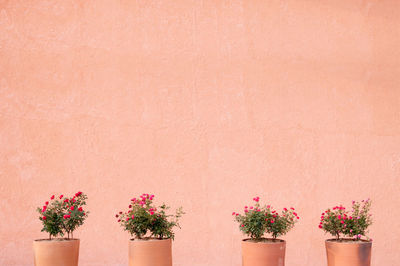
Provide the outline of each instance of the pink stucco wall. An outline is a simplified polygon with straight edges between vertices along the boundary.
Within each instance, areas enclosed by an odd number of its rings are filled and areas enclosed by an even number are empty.
[[[45,237],[34,209],[52,194],[70,194],[80,189],[88,194],[91,213],[86,223],[77,233],[81,239],[81,265],[127,265],[127,236],[115,222],[114,213],[126,207],[131,196],[147,191],[176,207],[182,204],[187,213],[174,243],[174,265],[189,266],[207,265],[218,266],[240,265],[240,241],[242,237],[231,217],[231,212],[239,210],[255,195],[277,207],[296,206],[302,219],[287,236],[287,265],[320,266],[325,264],[324,235],[317,227],[321,210],[333,205],[371,197],[375,222],[369,235],[373,238],[373,266],[398,266],[400,235],[400,196],[400,0],[350,0],[192,1],[52,1],[0,0],[0,265],[32,265],[32,239]]]

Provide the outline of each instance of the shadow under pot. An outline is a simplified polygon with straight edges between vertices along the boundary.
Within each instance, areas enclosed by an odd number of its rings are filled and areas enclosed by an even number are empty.
[[[325,241],[326,252],[327,256],[328,266],[370,266],[371,257],[372,241],[359,240],[355,241],[351,239],[345,239],[339,240],[333,239],[329,239]]]
[[[172,266],[172,243],[171,239],[131,239],[129,242],[129,266]]]
[[[251,239],[244,239],[242,242],[242,266],[285,266],[285,255],[286,241],[278,239],[273,240],[269,239],[264,239],[260,241],[256,241]]]
[[[77,266],[79,258],[79,251],[80,239],[54,239],[50,240],[46,239],[42,239],[33,241],[34,257],[34,266]]]

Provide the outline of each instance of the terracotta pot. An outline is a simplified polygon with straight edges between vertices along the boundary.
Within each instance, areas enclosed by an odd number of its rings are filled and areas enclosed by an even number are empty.
[[[64,239],[54,239],[52,240],[42,239],[33,241],[34,257],[34,266],[78,266],[80,239],[72,239],[68,240]]]
[[[327,256],[328,266],[370,266],[372,242],[370,241],[354,241],[350,240],[346,241],[341,241],[339,242],[334,239],[330,239],[325,241]]]
[[[255,242],[249,239],[244,239],[242,242],[242,266],[285,266],[285,253],[286,241],[277,239],[276,242],[269,241],[259,242]]]
[[[165,239],[161,240],[155,239],[141,240],[135,239],[129,241],[129,266],[172,266],[172,243],[171,239]]]

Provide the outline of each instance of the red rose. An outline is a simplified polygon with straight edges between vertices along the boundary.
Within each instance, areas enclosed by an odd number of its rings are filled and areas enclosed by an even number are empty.
[[[45,220],[48,218],[45,216],[43,216],[42,219]]]
[[[45,205],[48,205],[50,203],[47,201],[46,200]]]
[[[63,218],[66,219],[70,218],[70,215],[64,215]]]
[[[70,206],[72,207],[69,209],[74,210],[74,206]]]
[[[62,199],[63,197],[63,195],[59,195],[61,196],[58,198]]]
[[[78,211],[82,212],[83,210],[81,206],[80,208],[79,206]]]
[[[55,197],[53,194],[51,197],[51,199],[52,201]]]

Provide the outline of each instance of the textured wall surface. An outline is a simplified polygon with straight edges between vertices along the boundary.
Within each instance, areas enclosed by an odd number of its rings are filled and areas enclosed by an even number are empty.
[[[88,194],[91,213],[86,223],[76,233],[81,239],[80,265],[126,265],[128,233],[122,231],[113,217],[116,211],[126,208],[130,197],[145,192],[156,194],[159,203],[164,200],[174,207],[182,205],[187,213],[174,243],[174,265],[191,266],[205,265],[218,266],[241,266],[240,241],[243,237],[231,217],[231,212],[241,210],[255,195],[278,208],[292,206],[297,208],[302,220],[287,236],[287,265],[320,266],[325,264],[324,233],[317,228],[321,211],[328,207],[370,197],[373,201],[374,223],[369,234],[373,239],[373,266],[398,266],[400,235],[399,220],[400,188],[400,0],[374,0],[208,1],[129,1],[66,1],[0,0],[0,265],[33,265],[32,240],[45,237],[35,211],[52,194],[71,194],[80,189]]]

